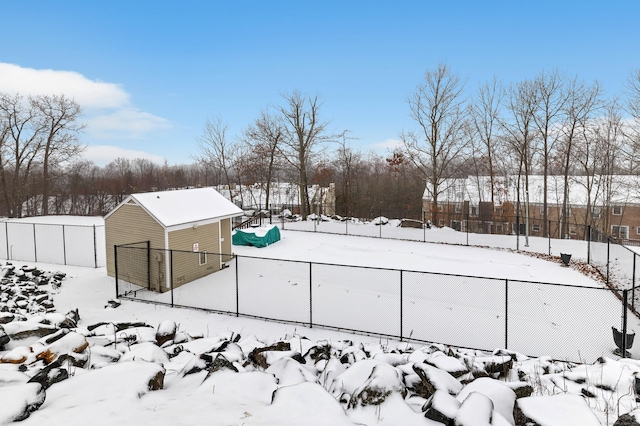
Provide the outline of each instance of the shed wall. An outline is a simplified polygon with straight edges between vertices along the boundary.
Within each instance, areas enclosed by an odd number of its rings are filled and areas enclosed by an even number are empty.
[[[105,219],[105,230],[107,274],[115,278],[114,246],[144,241],[150,241],[151,248],[164,248],[164,228],[150,216],[140,206],[133,204],[124,204]],[[163,252],[156,250],[151,261],[150,275],[151,279],[151,288],[157,290],[165,289],[165,256]],[[130,259],[119,257],[119,274],[122,278],[127,276],[127,268],[146,268],[146,265],[140,265],[141,261],[146,263],[147,255],[145,250],[127,250],[123,252],[131,255]],[[131,283],[147,287],[147,281],[143,282],[133,282]],[[140,274],[131,273],[132,277]]]
[[[221,269],[220,248],[220,222],[216,222],[204,225],[201,225],[196,228],[188,228],[175,231],[169,232],[168,236],[169,242],[169,246],[173,251],[173,286],[174,288],[205,276]],[[200,264],[204,256],[201,252],[206,252],[206,263]],[[198,245],[194,250],[194,244]]]

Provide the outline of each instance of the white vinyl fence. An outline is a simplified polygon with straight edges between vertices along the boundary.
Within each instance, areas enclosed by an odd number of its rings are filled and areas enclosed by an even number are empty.
[[[33,223],[22,221],[5,221],[0,223],[0,258],[12,261],[24,261],[88,267],[100,267],[105,266],[106,262],[104,225],[79,225],[48,223]]]

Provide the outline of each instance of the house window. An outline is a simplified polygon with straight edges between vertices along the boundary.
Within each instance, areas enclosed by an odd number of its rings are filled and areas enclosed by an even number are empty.
[[[460,213],[462,212],[462,208],[461,204],[457,203],[455,205],[455,213]]]
[[[627,239],[628,237],[628,226],[618,225],[613,225],[612,228],[612,235],[614,238],[623,239]]]
[[[637,235],[640,235],[640,226],[638,226],[636,232]]]
[[[540,225],[538,224],[534,224],[533,227],[533,232],[540,232]]]
[[[613,206],[612,210],[612,214],[615,215],[622,215],[622,206]]]
[[[444,219],[440,218],[439,221],[439,225],[440,227],[444,226]]]
[[[593,209],[593,213],[592,215],[594,219],[596,219],[600,218],[601,210],[601,208],[597,207]]]
[[[471,213],[470,211],[471,216],[477,216],[478,212],[477,214],[478,207],[476,206],[471,206]]]
[[[200,252],[198,253],[199,257],[199,265],[201,266],[206,264],[207,262],[207,252]]]

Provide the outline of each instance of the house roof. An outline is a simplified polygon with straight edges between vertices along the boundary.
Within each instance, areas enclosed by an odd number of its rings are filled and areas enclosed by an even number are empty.
[[[190,223],[210,221],[212,219],[220,219],[239,216],[244,212],[213,188],[202,188],[164,191],[133,194],[127,197],[121,204],[134,202],[139,205],[166,228]],[[119,206],[112,211],[105,218],[119,208]]]

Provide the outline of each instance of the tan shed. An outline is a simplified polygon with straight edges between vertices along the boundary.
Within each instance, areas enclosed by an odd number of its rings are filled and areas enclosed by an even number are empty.
[[[118,260],[118,278],[143,287],[163,292],[222,269],[224,263],[232,258],[232,219],[242,215],[242,210],[212,188],[189,189],[132,194],[105,216],[106,263],[108,276],[116,277],[116,255]],[[119,246],[117,256],[115,246]]]

